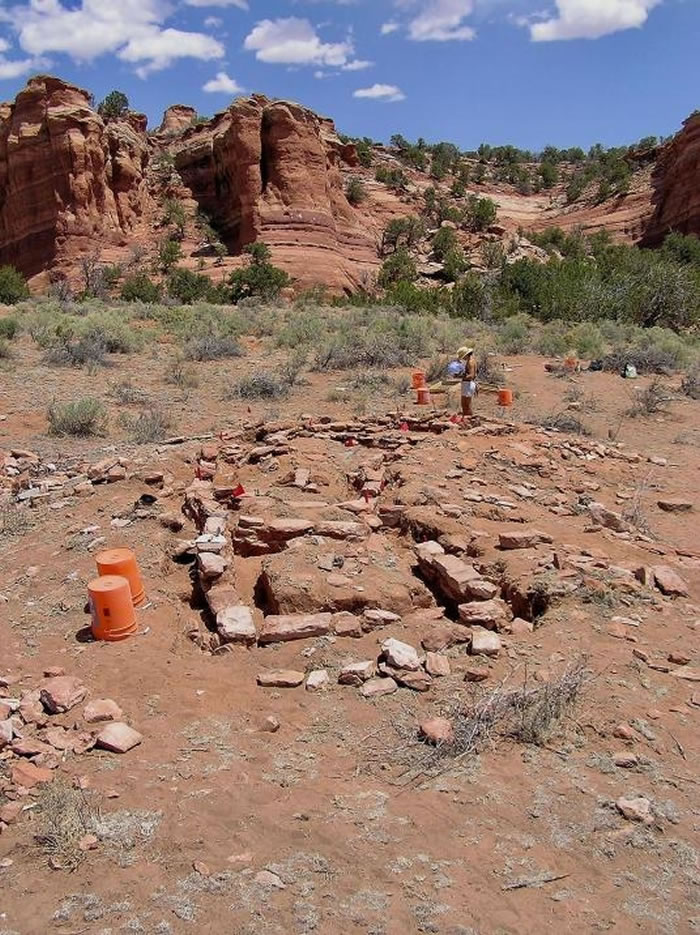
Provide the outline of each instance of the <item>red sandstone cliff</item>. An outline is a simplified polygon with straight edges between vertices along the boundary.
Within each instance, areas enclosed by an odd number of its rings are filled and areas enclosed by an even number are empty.
[[[653,180],[654,191],[653,202],[655,210],[647,224],[641,242],[646,246],[655,246],[662,242],[665,236],[670,232],[700,236],[700,111],[686,120],[681,131],[662,150],[654,171]]]
[[[195,111],[180,104],[168,110],[157,133],[148,135],[145,115],[131,113],[123,120],[104,122],[94,109],[86,92],[51,76],[33,78],[12,104],[0,105],[0,264],[10,263],[30,277],[46,271],[75,274],[81,254],[101,250],[106,262],[123,262],[136,244],[154,255],[157,242],[166,235],[162,204],[169,198],[180,198],[191,216],[183,244],[185,263],[194,264],[203,253],[203,236],[194,219],[198,208],[207,215],[232,256],[217,264],[217,278],[242,261],[235,258],[246,244],[261,239],[271,247],[274,261],[292,275],[300,287],[323,283],[335,291],[354,288],[379,266],[376,244],[389,218],[420,211],[427,177],[415,172],[410,192],[399,194],[374,180],[374,169],[360,169],[354,145],[340,142],[332,122],[297,104],[256,96],[238,100],[206,124],[194,124]],[[655,167],[636,172],[629,195],[599,204],[583,202],[567,208],[559,195],[523,196],[503,184],[480,190],[497,201],[503,230],[536,229],[552,225],[610,230],[618,240],[656,245],[669,230],[700,234],[700,115],[690,118],[679,135],[661,149]],[[364,179],[369,197],[359,206],[351,206],[344,195],[345,180],[356,173]],[[180,176],[162,170],[172,156]]]
[[[31,80],[12,105],[5,105],[0,115],[0,263],[10,263],[29,276],[42,272],[68,248],[73,253],[96,245],[123,242],[135,227],[142,212],[145,195],[144,173],[149,157],[145,137],[127,121],[105,124],[91,106],[87,93],[56,78],[41,76]]]
[[[176,166],[185,183],[231,252],[238,253],[244,245],[260,238],[272,248],[276,261],[301,280],[322,282],[334,288],[353,286],[363,265],[376,266],[375,240],[361,223],[361,216],[346,200],[340,167],[343,160],[351,164],[356,160],[354,147],[341,145],[332,124],[299,105],[257,97],[238,100],[208,126],[188,132],[177,147]]]

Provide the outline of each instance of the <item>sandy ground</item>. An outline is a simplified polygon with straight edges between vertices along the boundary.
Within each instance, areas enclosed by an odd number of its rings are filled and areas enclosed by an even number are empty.
[[[461,644],[445,650],[453,671],[423,694],[404,689],[371,701],[336,680],[343,663],[377,658],[381,641],[393,635],[419,648],[425,627],[409,618],[358,638],[325,637],[216,655],[200,651],[186,635],[203,620],[193,600],[189,567],[170,560],[174,540],[194,534],[190,523],[178,536],[161,526],[160,512],[179,513],[200,444],[136,446],[127,440],[109,387],[125,377],[171,414],[177,431],[187,435],[238,429],[259,419],[298,422],[303,413],[353,420],[353,403],[328,403],[326,396],[344,377],[313,375],[286,400],[270,405],[221,402],[222,382],[256,366],[256,344],[241,362],[196,365],[200,385],[185,392],[162,381],[171,353],[160,346],[151,357],[123,358],[96,374],[46,368],[24,337],[13,366],[1,372],[0,449],[29,448],[58,465],[118,454],[128,460],[128,479],[30,511],[30,524],[1,541],[0,674],[17,678],[3,693],[12,697],[38,685],[47,666],[60,666],[83,681],[91,699],[112,697],[143,736],[141,745],[121,756],[101,751],[61,756],[49,788],[81,785],[96,841],[72,872],[40,840],[49,806],[40,786],[20,798],[29,807],[0,834],[0,931],[4,935],[48,933],[365,933],[371,935],[563,932],[688,933],[698,930],[698,695],[699,560],[696,513],[665,513],[656,504],[663,497],[696,501],[700,435],[697,403],[680,399],[652,418],[620,419],[633,390],[615,375],[583,374],[565,380],[545,375],[541,357],[507,358],[505,379],[519,394],[505,422],[492,397],[482,393],[476,406],[493,428],[475,435],[458,426],[417,439],[391,466],[399,473],[379,502],[424,506],[430,515],[480,543],[483,563],[504,562],[509,578],[525,582],[545,569],[555,577],[552,552],[575,591],[551,603],[531,634],[502,634],[503,648],[496,659],[472,658]],[[503,741],[457,761],[448,756],[436,766],[416,739],[416,723],[427,714],[446,713],[499,686],[542,685],[582,656],[591,675],[578,703],[544,746]],[[355,519],[333,505],[351,496],[347,476],[373,452],[312,435],[293,439],[289,455],[221,473],[242,482],[253,499],[243,506],[294,517],[302,499],[330,504],[335,518]],[[86,584],[94,575],[94,551],[102,544],[132,546],[138,553],[149,601],[138,614],[139,634],[117,645],[84,641]],[[46,405],[87,391],[105,398],[112,415],[109,437],[83,443],[46,436]],[[413,559],[412,536],[381,527],[359,545],[320,541],[316,550],[341,552],[368,589],[379,571]],[[259,688],[255,676],[264,668],[327,669],[331,680],[325,692]],[[589,439],[546,432],[524,420],[564,409],[571,386],[580,387],[581,417],[593,433]],[[628,585],[630,569],[661,564],[671,566],[688,584],[689,597],[666,598],[658,590]],[[638,526],[626,539],[606,529],[591,530],[582,495],[622,512],[632,507]],[[508,553],[497,550],[498,534],[520,521],[551,536],[553,543]],[[138,519],[132,507],[144,491],[143,472],[156,469],[173,475],[169,491]],[[287,470],[302,466],[319,478],[319,493],[307,497],[278,484]],[[235,557],[241,595],[254,606],[255,583],[264,559]],[[626,822],[614,803],[640,795],[650,800],[653,823]],[[395,409],[396,399],[378,396],[364,405],[370,415]],[[51,721],[84,730],[81,705]],[[0,791],[18,758],[0,753]],[[463,679],[476,662],[489,676],[477,686]],[[505,509],[469,497],[476,492],[513,502]],[[303,576],[305,550],[289,548]],[[275,734],[262,729],[268,715],[281,723]],[[628,740],[613,735],[620,723],[629,726]]]

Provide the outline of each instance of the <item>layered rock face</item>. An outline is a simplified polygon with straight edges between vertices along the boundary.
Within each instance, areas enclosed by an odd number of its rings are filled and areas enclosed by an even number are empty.
[[[164,113],[162,122],[158,130],[158,134],[173,134],[180,133],[192,126],[197,117],[197,112],[194,108],[184,105],[173,105],[167,109]]]
[[[340,164],[354,159],[354,147],[344,147],[336,136],[332,125],[301,106],[286,102],[272,102],[258,96],[237,101],[208,127],[185,134],[176,157],[176,168],[230,251],[237,254],[245,244],[261,239],[273,249],[275,260],[302,281],[323,282],[333,287],[350,287],[356,283],[363,264],[376,265],[376,246],[344,195]]]
[[[12,105],[5,105],[0,113],[0,264],[12,264],[29,277],[46,269],[65,252],[72,254],[109,243],[120,243],[134,229],[142,212],[145,195],[144,172],[149,159],[147,142],[140,128],[126,121],[106,125],[92,107],[87,93],[54,77],[40,76],[31,80]]]
[[[646,227],[642,240],[643,246],[655,246],[662,242],[666,235],[671,232],[700,236],[700,113],[696,113],[685,121],[681,131],[662,151],[654,173],[653,180],[655,210]]]

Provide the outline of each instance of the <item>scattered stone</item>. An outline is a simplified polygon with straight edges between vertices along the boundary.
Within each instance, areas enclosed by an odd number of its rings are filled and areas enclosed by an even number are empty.
[[[263,720],[259,728],[260,732],[275,733],[280,729],[280,722],[276,716],[268,715]]]
[[[43,674],[45,678],[53,678],[63,676],[65,675],[65,669],[60,666],[52,666],[45,669]]]
[[[364,631],[369,631],[381,628],[391,623],[396,623],[400,622],[401,618],[398,614],[388,611],[380,609],[365,609],[362,618],[362,623]]]
[[[604,527],[620,533],[630,531],[630,524],[619,514],[607,508],[602,504],[597,502],[593,502],[588,505],[589,512],[594,522]]]
[[[615,727],[612,733],[615,738],[627,741],[635,741],[637,738],[637,734],[632,727],[625,723],[621,723]]]
[[[182,518],[179,514],[166,512],[160,515],[159,520],[161,526],[175,533],[180,532],[184,526],[184,522]]]
[[[20,815],[24,806],[21,801],[12,801],[6,803],[0,807],[0,822],[3,822],[8,825],[14,822]]]
[[[664,595],[673,597],[678,596],[687,597],[689,593],[687,584],[674,570],[667,566],[654,566],[652,569],[653,577],[657,587]]]
[[[638,764],[638,757],[632,753],[625,752],[621,752],[614,755],[613,761],[616,766],[620,768],[630,769],[636,767]]]
[[[515,617],[510,623],[507,628],[512,635],[519,636],[531,635],[534,631],[534,624],[531,622],[519,617]]]
[[[421,671],[407,671],[393,670],[393,676],[398,683],[403,686],[418,692],[425,692],[429,691],[432,684],[432,678],[427,672]]]
[[[81,837],[78,843],[79,850],[83,852],[87,852],[91,850],[95,850],[98,846],[99,840],[95,834],[86,834]]]
[[[435,717],[423,720],[419,726],[419,733],[422,739],[433,745],[451,744],[456,740],[452,723],[448,719],[441,717]]]
[[[691,657],[685,653],[679,652],[670,652],[667,658],[669,662],[675,665],[682,666],[688,665],[691,661]]]
[[[326,688],[329,683],[329,676],[327,670],[314,670],[308,675],[305,687],[307,691],[314,692],[320,691]]]
[[[88,689],[74,676],[59,676],[49,679],[40,686],[40,700],[46,710],[51,714],[65,713],[84,700]]]
[[[472,632],[472,639],[469,652],[473,655],[497,656],[502,648],[501,638],[498,634],[482,627],[473,627]]]
[[[464,670],[464,681],[469,682],[481,682],[486,680],[490,677],[488,669],[470,666]]]
[[[362,621],[354,615],[348,612],[343,612],[333,615],[332,622],[332,628],[335,635],[341,637],[361,638],[363,635]]]
[[[262,870],[255,875],[255,882],[260,886],[264,888],[282,890],[286,889],[286,885],[278,875],[268,870]]]
[[[2,750],[12,741],[14,734],[12,720],[8,719],[0,721],[0,750]]]
[[[451,673],[451,668],[449,658],[441,654],[433,652],[427,652],[425,663],[426,670],[431,676],[438,677],[448,677]]]
[[[665,498],[657,501],[659,508],[665,512],[672,513],[676,513],[689,512],[693,510],[693,503],[682,499],[674,498]]]
[[[417,651],[413,647],[408,644],[393,638],[385,640],[382,646],[382,654],[388,665],[397,669],[401,669],[409,671],[418,671],[421,665],[421,661]]]
[[[224,644],[240,644],[248,646],[256,644],[257,634],[251,609],[244,605],[236,604],[224,608],[216,614],[216,623],[217,631]]]
[[[694,682],[700,682],[700,669],[696,668],[692,668],[685,666],[672,671],[670,675],[684,680]]]
[[[123,712],[116,702],[110,699],[96,699],[87,704],[83,712],[84,720],[88,723],[96,723],[106,721],[119,721],[123,716]]]
[[[123,754],[129,751],[141,743],[143,738],[141,734],[123,722],[115,722],[109,724],[101,730],[96,739],[96,746],[111,752]]]
[[[480,626],[496,630],[504,629],[508,616],[508,605],[500,599],[495,600],[470,602],[458,606],[459,621],[468,626]]]
[[[369,660],[367,661],[351,663],[342,668],[338,680],[339,684],[358,686],[372,678],[375,675],[376,669],[375,661]]]
[[[622,797],[617,800],[616,805],[620,812],[626,820],[644,823],[645,825],[649,825],[653,824],[654,820],[651,803],[649,799],[642,797],[630,798]]]
[[[221,555],[211,552],[201,552],[198,556],[197,560],[200,575],[204,582],[208,582],[216,580],[224,574],[228,566],[227,560]]]
[[[367,698],[372,698],[394,693],[398,690],[398,684],[393,678],[389,677],[379,678],[371,678],[361,686],[360,693]]]
[[[301,685],[305,679],[305,673],[293,670],[267,670],[258,674],[257,679],[258,685],[262,687],[291,688],[295,688]]]
[[[534,548],[543,543],[552,543],[553,540],[551,536],[538,530],[525,527],[519,527],[499,534],[499,547],[503,550],[516,550]]]
[[[21,760],[12,767],[11,774],[11,778],[14,785],[28,789],[33,789],[36,785],[50,782],[54,775],[52,770],[38,766],[25,760]]]
[[[265,618],[258,639],[261,644],[307,639],[327,635],[331,631],[332,617],[331,613],[322,613],[318,614],[280,615],[271,615]]]

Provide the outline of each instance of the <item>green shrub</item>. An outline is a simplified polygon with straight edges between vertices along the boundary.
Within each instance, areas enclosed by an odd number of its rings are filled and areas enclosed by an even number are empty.
[[[209,296],[213,285],[211,279],[205,275],[186,269],[179,268],[172,271],[168,277],[167,283],[168,295],[185,305],[190,305],[195,302],[203,300]]]
[[[49,407],[47,414],[49,426],[49,434],[57,436],[66,436],[87,437],[103,434],[107,424],[107,415],[104,405],[97,399],[89,397],[84,397],[75,401],[64,404],[52,403]]]
[[[229,279],[231,300],[236,303],[248,298],[259,298],[265,301],[272,301],[280,296],[281,291],[291,283],[291,279],[287,273],[271,264],[270,260],[271,254],[269,248],[262,242],[247,245],[244,250],[250,257],[249,266],[233,271]]]
[[[179,242],[166,238],[160,242],[158,249],[158,266],[164,272],[168,273],[182,257],[182,250]]]
[[[358,205],[366,199],[367,195],[366,189],[361,179],[357,177],[353,177],[348,180],[345,191],[347,199],[352,205]]]
[[[528,316],[524,315],[519,315],[507,319],[502,325],[497,335],[496,340],[499,347],[507,354],[521,354],[527,349],[532,323]]]
[[[17,334],[19,329],[19,321],[15,318],[10,317],[8,318],[0,318],[0,338],[6,339],[11,341]]]
[[[459,246],[457,234],[453,228],[447,226],[440,228],[434,236],[432,242],[433,253],[435,257],[439,262],[443,261],[449,252]]]
[[[0,304],[10,305],[14,305],[23,300],[29,298],[30,293],[23,275],[13,267],[5,265],[0,267]]]
[[[104,119],[119,119],[125,116],[129,110],[129,101],[126,95],[122,92],[118,90],[113,90],[107,95],[99,105],[98,112]]]
[[[6,360],[10,359],[12,355],[9,344],[5,339],[0,337],[0,360]]]
[[[415,281],[418,275],[415,263],[411,256],[406,249],[400,248],[391,256],[385,260],[381,268],[378,278],[378,283],[381,287],[386,289],[399,282],[405,282],[409,283]]]
[[[590,322],[583,322],[572,329],[569,334],[569,342],[571,347],[575,348],[579,356],[583,358],[590,359],[595,358],[602,354],[604,347],[603,337],[598,327],[594,324]]]
[[[534,340],[533,345],[534,350],[543,355],[548,356],[560,357],[565,355],[570,349],[568,330],[564,322],[560,320],[556,320],[546,324],[539,329]]]
[[[483,231],[495,223],[497,219],[497,206],[490,198],[480,198],[473,195],[468,198],[465,219],[466,224],[472,231]]]
[[[121,291],[121,299],[127,302],[140,302],[146,304],[157,303],[160,299],[160,287],[150,279],[147,273],[143,271],[139,271],[128,276],[123,283]]]

